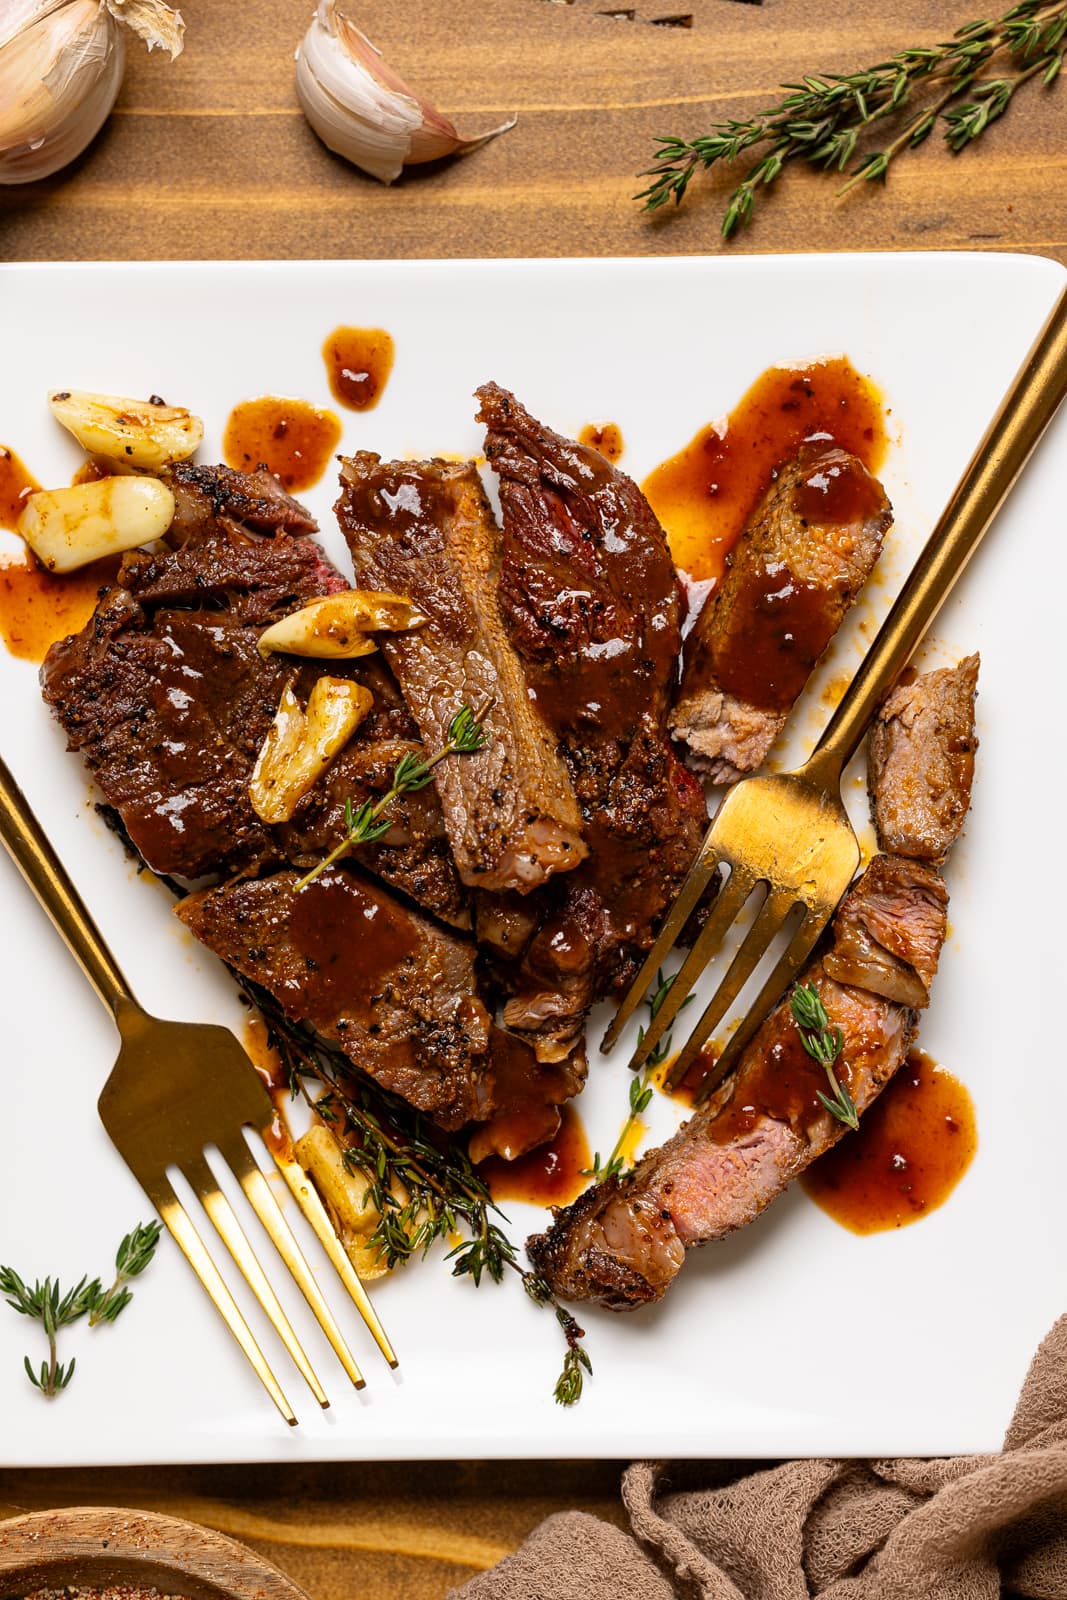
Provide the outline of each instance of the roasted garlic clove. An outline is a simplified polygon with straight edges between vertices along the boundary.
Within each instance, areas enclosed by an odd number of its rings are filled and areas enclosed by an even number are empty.
[[[184,408],[168,406],[156,397],[146,401],[81,391],[56,391],[48,397],[53,416],[91,453],[122,462],[128,466],[154,471],[172,462],[184,460],[193,454],[202,440],[204,429],[202,421]]]
[[[294,1143],[294,1155],[316,1188],[353,1267],[362,1280],[384,1276],[388,1269],[368,1240],[382,1218],[369,1193],[370,1183],[367,1174],[359,1170],[351,1171],[345,1164],[342,1148],[330,1130],[318,1123]]]
[[[28,497],[17,529],[44,566],[54,572],[67,572],[101,558],[154,542],[166,532],[174,518],[175,504],[171,489],[155,478],[140,476],[115,476],[56,490],[40,491]]]
[[[334,0],[321,0],[296,55],[296,91],[308,122],[327,147],[386,184],[395,180],[406,166],[469,153],[514,125],[515,118],[477,138],[462,140],[451,121],[409,87],[385,62],[378,50],[349,19]]]
[[[285,688],[274,720],[260,750],[248,788],[252,806],[261,819],[271,824],[289,821],[300,801],[313,787],[369,711],[374,698],[366,688],[350,681],[324,676],[317,680],[309,697],[306,713],[290,687]]]
[[[374,652],[378,645],[366,636],[373,631],[402,631],[424,625],[428,618],[407,598],[388,592],[352,590],[314,600],[266,629],[259,639],[259,651],[265,657],[274,652],[290,653],[315,658],[350,659]]]

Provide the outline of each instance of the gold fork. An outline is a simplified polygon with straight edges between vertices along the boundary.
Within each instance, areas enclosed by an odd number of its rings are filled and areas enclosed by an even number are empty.
[[[754,891],[766,888],[757,914],[698,1023],[666,1076],[671,1087],[685,1078],[714,1030],[719,1026],[789,919],[799,917],[785,948],[716,1064],[703,1075],[696,1098],[701,1101],[727,1076],[763,1018],[800,971],[852,879],[860,860],[860,848],[840,796],[841,777],[886,691],[903,669],[1003,502],[1067,391],[1067,290],[1061,296],[1023,364],[856,675],[809,760],[795,772],[749,778],[737,784],[722,801],[691,870],[641,970],[619,1008],[600,1048],[608,1052],[639,1005],[719,867],[729,870],[704,927],[632,1055],[631,1070],[640,1070],[670,1028],[695,984]]]
[[[360,1389],[365,1382],[265,1176],[244,1138],[245,1126],[266,1133],[275,1117],[271,1096],[236,1037],[226,1027],[161,1020],[140,1007],[95,924],[6,765],[0,759],[0,838],[118,1025],[122,1043],[97,1105],[107,1132],[170,1231],[286,1422],[296,1424],[297,1418],[168,1175],[168,1168],[180,1169],[320,1405],[330,1403],[238,1219],[206,1159],[205,1150],[214,1147],[226,1162],[315,1316],[350,1380]],[[313,1229],[390,1367],[398,1361],[366,1292],[338,1240],[321,1200],[299,1165],[282,1155],[268,1138],[267,1145],[293,1197]]]

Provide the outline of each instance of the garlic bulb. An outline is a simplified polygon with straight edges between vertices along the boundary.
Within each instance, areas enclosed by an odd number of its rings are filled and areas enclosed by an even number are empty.
[[[296,55],[296,91],[308,122],[327,147],[386,184],[395,180],[406,166],[469,153],[513,126],[515,119],[473,139],[461,140],[452,122],[410,88],[386,63],[377,49],[339,9],[336,0],[321,0]]]
[[[172,59],[182,51],[182,17],[161,0],[5,0],[0,21],[0,184],[19,184],[50,176],[78,156],[98,133],[117,98],[125,66],[125,37],[121,23],[131,28],[151,49],[156,44],[169,51]]]

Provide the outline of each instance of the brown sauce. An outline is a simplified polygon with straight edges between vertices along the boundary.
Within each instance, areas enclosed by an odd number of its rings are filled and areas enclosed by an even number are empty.
[[[831,441],[859,457],[874,474],[884,459],[886,440],[883,406],[875,388],[843,357],[796,369],[770,368],[751,386],[722,427],[705,426],[685,448],[653,470],[641,486],[668,534],[676,565],[695,580],[715,579],[722,575],[725,559],[780,464],[792,457],[806,440]]]
[[[708,1134],[716,1143],[727,1144],[747,1134],[765,1118],[787,1123],[802,1137],[816,1122],[825,1121],[826,1112],[818,1096],[828,1091],[828,1080],[824,1067],[805,1050],[799,1032],[790,1026],[759,1056],[748,1056],[744,1074],[725,1106],[709,1125]],[[852,1087],[848,1063],[840,1057],[834,1066],[836,1079],[848,1090]]]
[[[743,625],[716,631],[707,642],[702,637],[692,654],[690,670],[698,683],[713,681],[718,687],[763,710],[787,711],[797,699],[835,629],[838,609],[821,584],[796,579],[783,562],[754,564],[741,580],[733,613]]]
[[[16,531],[26,498],[41,487],[16,454],[8,447],[0,445],[0,528]]]
[[[416,922],[407,911],[368,884],[335,869],[325,873],[294,896],[289,919],[290,940],[304,959],[306,970],[299,983],[302,1008],[312,1025],[330,1023],[339,1015],[364,1017],[372,1025],[374,1008],[385,980],[403,963],[413,963],[418,953]]]
[[[27,549],[24,554],[0,558],[0,631],[10,653],[21,659],[42,663],[51,644],[81,630],[94,611],[100,590],[114,582],[120,557],[108,557],[67,574],[50,574]]]
[[[709,1047],[700,1052],[680,1082],[672,1087],[667,1084],[666,1079],[673,1066],[675,1056],[670,1057],[654,1075],[653,1081],[658,1090],[669,1098],[688,1107],[694,1107],[697,1094],[706,1075],[714,1069],[719,1055]]]
[[[553,1141],[509,1162],[495,1155],[480,1163],[478,1171],[488,1185],[494,1201],[516,1200],[542,1206],[570,1204],[589,1183],[585,1170],[591,1167],[591,1154],[582,1124],[574,1108],[568,1105],[563,1107],[560,1128]]]
[[[602,424],[588,424],[583,427],[578,436],[579,443],[594,449],[610,462],[617,462],[623,454],[624,444],[621,429],[613,421]]]
[[[270,1125],[260,1131],[265,1144],[276,1155],[284,1159],[293,1159],[293,1150],[285,1110],[291,1099],[286,1072],[277,1051],[270,1043],[267,1027],[261,1016],[247,1018],[243,1032],[243,1042],[253,1066],[267,1088],[275,1109]]]
[[[394,363],[395,347],[391,335],[385,330],[343,326],[335,329],[324,342],[322,350],[332,394],[338,403],[351,410],[364,411],[376,406],[386,385]]]
[[[978,1145],[974,1105],[965,1085],[920,1050],[914,1051],[872,1107],[865,1113],[858,1132],[849,1134],[815,1163],[801,1179],[805,1191],[823,1210],[853,1233],[866,1234],[904,1227],[937,1208],[948,1198],[970,1165]]]
[[[336,414],[301,400],[274,396],[263,396],[237,405],[230,414],[224,433],[223,454],[229,466],[248,472],[263,464],[279,478],[286,490],[297,493],[314,485],[322,476],[341,438],[341,426]]]
[[[99,481],[113,474],[93,460],[89,460],[80,466],[72,476],[72,485],[89,484]]]

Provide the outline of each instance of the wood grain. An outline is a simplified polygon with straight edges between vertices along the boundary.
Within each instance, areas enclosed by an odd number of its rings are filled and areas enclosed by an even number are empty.
[[[720,0],[635,0],[633,23],[600,15],[610,0],[478,0],[456,8],[455,0],[352,0],[353,13],[398,69],[453,116],[463,133],[480,131],[517,111],[516,129],[464,161],[412,174],[390,189],[364,177],[324,149],[304,121],[294,95],[292,53],[309,17],[309,0],[262,0],[254,9],[230,0],[183,0],[188,44],[176,65],[134,47],[116,114],[76,166],[37,186],[0,191],[0,236],[11,259],[624,255],[719,252],[719,218],[729,178],[703,182],[683,208],[653,220],[631,199],[659,132],[696,134],[711,120],[756,111],[783,82],[805,71],[847,70],[878,60],[903,44],[935,40],[972,14],[975,0],[900,0],[891,8],[854,0],[843,26],[826,0],[765,0],[761,6]],[[1017,249],[1067,258],[1067,87],[1047,91],[1031,86],[977,147],[954,159],[936,139],[898,165],[884,190],[868,187],[838,202],[835,177],[790,172],[742,240],[750,251],[934,248]],[[689,29],[657,27],[645,19],[681,10],[693,12]]]
[[[0,1519],[54,1506],[108,1504],[164,1513],[207,1525],[258,1550],[306,1589],[315,1600],[440,1600],[452,1586],[491,1566],[519,1544],[534,1526],[552,1512],[571,1506],[623,1523],[617,1492],[622,1463],[451,1463],[442,1463],[98,1469],[23,1472],[0,1469]]]
[[[128,1509],[84,1507],[61,1510],[45,1510],[0,1522],[0,1597],[16,1597],[40,1590],[101,1589],[118,1585],[170,1595],[180,1593],[187,1600],[306,1600],[302,1592],[272,1564],[243,1545],[219,1536],[215,1531],[154,1513],[136,1513]]]
[[[885,189],[866,188],[839,203],[834,179],[805,172],[787,175],[738,244],[722,246],[718,224],[729,179],[701,183],[683,208],[650,220],[631,200],[658,133],[697,134],[710,120],[749,114],[771,100],[777,85],[804,72],[855,69],[910,44],[938,39],[982,9],[975,0],[853,0],[847,8],[816,0],[618,0],[637,13],[632,23],[599,15],[615,0],[466,0],[351,0],[351,13],[401,72],[473,134],[517,111],[517,128],[464,162],[411,175],[390,189],[365,178],[325,150],[302,119],[293,91],[292,53],[312,10],[310,0],[181,0],[188,27],[186,52],[174,67],[134,47],[116,114],[76,165],[41,185],[0,191],[0,252],[10,260],[617,255],[956,248],[1031,251],[1067,261],[1067,84],[1045,93],[1031,86],[977,148],[955,159],[935,140],[898,165]],[[319,1600],[429,1600],[505,1555],[546,1514],[571,1505],[621,1521],[618,1463],[447,1463],[0,1472],[0,1516],[66,1504],[120,1504],[184,1516],[234,1536],[267,1555]],[[691,29],[653,27],[651,17],[691,11]]]

